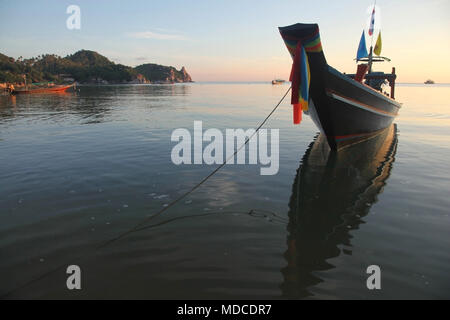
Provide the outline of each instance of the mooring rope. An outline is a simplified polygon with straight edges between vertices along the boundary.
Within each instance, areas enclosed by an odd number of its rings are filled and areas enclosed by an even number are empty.
[[[268,120],[277,109],[287,95],[291,89],[291,86],[289,88],[280,100],[272,110],[267,116],[254,131],[239,148],[220,165],[204,178],[189,190],[171,202],[160,210],[154,214],[146,218],[137,224],[132,228],[98,246],[97,248],[101,248],[106,246],[122,238],[140,228],[151,220],[155,218],[163,213],[197,189],[222,168],[226,165],[228,161],[232,159],[241,149],[247,145],[250,140],[256,135],[261,128]]]
[[[286,92],[272,110],[240,147],[220,165],[190,189],[180,196],[172,201],[166,206],[159,210],[159,211],[137,223],[134,227],[103,243],[93,248],[94,252],[111,244],[134,232],[146,229],[145,224],[163,213],[197,189],[222,168],[253,138],[278,108],[281,104],[291,89],[290,86]],[[53,273],[62,269],[69,264],[65,263],[48,271],[40,276],[31,280],[24,284],[1,295],[1,298],[6,298],[15,292],[24,288],[48,276]],[[86,253],[75,258],[74,258],[70,264],[73,264],[73,261],[79,261],[89,256],[88,251]],[[250,212],[256,211],[252,209]],[[148,227],[154,227],[153,225]]]

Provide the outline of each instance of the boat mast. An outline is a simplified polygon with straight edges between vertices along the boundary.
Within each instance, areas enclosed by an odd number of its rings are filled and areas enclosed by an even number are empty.
[[[372,32],[371,39],[371,44],[369,53],[368,62],[368,73],[370,73],[372,72],[372,68],[373,50],[373,44],[374,32]],[[373,8],[373,10],[375,10],[376,2],[376,0],[375,0]],[[369,23],[369,27],[370,29],[370,25]],[[374,18],[375,20],[375,15]]]

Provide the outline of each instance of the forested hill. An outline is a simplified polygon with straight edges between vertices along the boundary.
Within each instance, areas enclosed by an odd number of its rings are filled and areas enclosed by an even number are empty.
[[[160,83],[183,82],[188,82],[192,81],[191,77],[187,73],[184,67],[179,71],[172,67],[168,67],[151,64],[142,65],[134,68],[120,64],[116,64],[98,53],[93,51],[82,50],[63,58],[52,54],[42,55],[35,58],[27,59],[23,59],[20,57],[16,60],[0,53],[0,82],[19,83],[24,82],[24,74],[27,78],[27,82],[41,82],[50,81],[59,82],[76,81],[80,83],[141,83],[156,82]]]
[[[144,64],[136,67],[135,69],[138,73],[142,74],[145,78],[152,82],[192,82],[190,75],[186,71],[183,66],[178,72],[174,67],[170,67],[154,64]]]

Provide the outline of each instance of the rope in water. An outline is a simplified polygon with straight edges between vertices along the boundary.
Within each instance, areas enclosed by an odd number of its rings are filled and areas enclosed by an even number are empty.
[[[291,89],[291,86],[289,88],[277,104],[268,115],[260,124],[255,130],[237,150],[230,156],[220,165],[198,183],[189,190],[171,202],[165,207],[159,211],[143,220],[127,231],[121,234],[116,237],[109,240],[97,247],[101,248],[124,237],[129,234],[140,228],[148,222],[161,214],[193,192],[198,188],[216,173],[228,163],[241,149],[247,145],[250,140],[256,135],[261,128],[268,120],[277,109],[287,95]]]
[[[94,248],[94,252],[99,249],[103,248],[113,243],[134,232],[146,229],[145,224],[163,213],[197,189],[222,168],[253,138],[278,108],[281,104],[291,89],[292,87],[289,88],[272,110],[240,147],[220,165],[189,190],[174,200],[154,214],[144,219],[128,230],[115,237],[110,239]],[[1,295],[1,299],[9,296],[13,293],[30,285],[67,266],[67,263],[52,269],[38,277],[29,281],[21,286],[11,290],[6,293]],[[90,254],[87,253],[74,259],[78,261],[82,260]],[[69,264],[73,264],[73,260],[72,262]]]

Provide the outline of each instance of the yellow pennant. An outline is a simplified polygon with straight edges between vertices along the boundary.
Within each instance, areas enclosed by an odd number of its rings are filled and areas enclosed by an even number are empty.
[[[374,49],[374,53],[379,56],[380,56],[382,47],[381,32],[382,31],[380,31],[378,36],[376,44]]]

